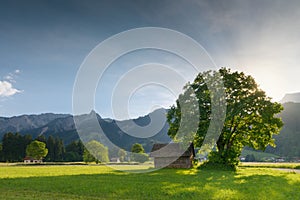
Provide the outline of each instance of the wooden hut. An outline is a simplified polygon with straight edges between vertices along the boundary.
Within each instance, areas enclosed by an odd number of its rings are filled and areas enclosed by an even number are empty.
[[[182,144],[178,143],[172,143],[168,144],[154,144],[150,154],[150,156],[154,158],[154,164],[155,168],[164,168],[162,167],[169,168],[191,168],[192,166],[192,162],[195,156],[194,147],[193,143],[192,143],[187,147]]]

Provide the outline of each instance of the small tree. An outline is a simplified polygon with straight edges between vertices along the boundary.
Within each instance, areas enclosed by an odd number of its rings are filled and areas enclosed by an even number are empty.
[[[27,146],[26,151],[27,156],[29,156],[35,159],[39,159],[38,160],[43,158],[47,155],[48,151],[47,147],[46,149],[46,144],[43,142],[41,142],[36,140],[32,142]]]
[[[97,141],[93,140],[89,142],[85,145],[86,148],[84,152],[83,158],[85,162],[91,162],[96,161],[96,163],[101,162],[107,162],[109,161],[108,152],[108,148],[104,146],[104,145]]]
[[[114,158],[118,157],[118,153],[120,149],[120,148],[114,145],[113,145],[108,149],[109,153],[109,158]]]
[[[125,161],[125,158],[127,154],[125,150],[124,149],[120,149],[118,152],[118,155],[121,162]]]
[[[136,143],[132,145],[131,152],[132,152],[131,156],[131,160],[142,163],[149,160],[149,156],[146,154],[142,145],[138,143]]]
[[[84,149],[83,157],[83,161],[86,163],[92,162],[96,162],[98,165],[99,160],[98,160],[91,154],[90,153],[87,149]]]
[[[149,156],[145,153],[132,153],[131,158],[132,160],[140,163],[143,163],[149,160]]]
[[[131,152],[136,153],[145,153],[144,149],[142,145],[138,143],[136,143],[132,145]]]

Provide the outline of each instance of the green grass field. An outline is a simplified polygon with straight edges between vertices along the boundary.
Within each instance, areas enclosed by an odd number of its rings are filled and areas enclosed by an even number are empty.
[[[289,172],[280,171],[275,169],[255,167],[240,167],[236,172],[226,171],[193,169],[189,170],[179,169],[164,169],[148,173],[134,173],[117,171],[105,166],[74,166],[70,165],[64,166],[10,166],[0,165],[0,199],[108,199],[300,199],[300,174]],[[135,170],[142,170],[143,166],[130,166],[135,168]],[[129,166],[120,166],[125,170]]]

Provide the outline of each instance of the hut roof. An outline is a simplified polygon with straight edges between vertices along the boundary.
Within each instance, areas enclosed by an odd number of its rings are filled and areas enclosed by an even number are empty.
[[[193,143],[189,143],[191,144],[187,147],[184,147],[184,145],[180,143],[171,143],[167,144],[154,144],[151,151],[150,156],[153,157],[175,157],[186,156],[188,157],[192,155],[195,156],[194,147]]]

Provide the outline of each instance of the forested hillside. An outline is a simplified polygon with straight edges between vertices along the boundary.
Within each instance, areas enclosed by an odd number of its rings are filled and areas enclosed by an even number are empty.
[[[271,147],[267,148],[266,152],[274,153],[275,154],[286,157],[300,157],[300,103],[287,102],[289,103],[283,103],[284,109],[280,115],[279,115],[282,119],[284,123],[283,129],[281,131],[279,135],[274,136],[275,140],[276,147],[274,148]]]

